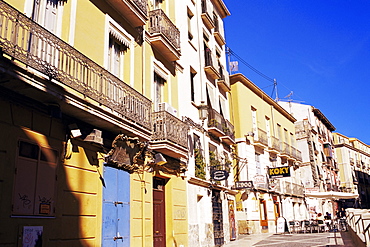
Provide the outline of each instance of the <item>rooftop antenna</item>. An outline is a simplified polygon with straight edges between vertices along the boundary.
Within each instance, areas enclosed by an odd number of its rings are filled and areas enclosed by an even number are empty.
[[[275,90],[275,101],[277,102],[279,99],[278,94],[277,81],[274,77],[273,82],[273,88],[272,95]]]
[[[293,101],[292,97],[293,93],[293,91],[289,91],[291,92],[286,96],[283,98],[288,98],[288,102],[292,102]]]
[[[226,50],[228,61],[227,60],[228,66],[228,70],[230,75],[232,75],[232,72],[237,72],[238,70],[238,61],[231,61],[231,53],[232,53],[230,48],[228,47],[227,46]]]

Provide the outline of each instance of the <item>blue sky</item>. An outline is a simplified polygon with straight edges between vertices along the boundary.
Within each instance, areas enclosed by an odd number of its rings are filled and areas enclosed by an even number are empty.
[[[276,79],[279,98],[288,100],[290,91],[294,91],[291,97],[293,101],[312,105],[320,109],[332,124],[336,127],[336,131],[350,137],[355,137],[370,145],[370,0],[244,0],[240,1],[232,0],[223,0],[232,15],[224,19],[227,46],[247,63],[269,78]],[[269,95],[275,98],[273,83],[256,73],[245,65],[239,60],[239,72],[245,75]],[[238,60],[234,56],[230,56],[231,60]]]

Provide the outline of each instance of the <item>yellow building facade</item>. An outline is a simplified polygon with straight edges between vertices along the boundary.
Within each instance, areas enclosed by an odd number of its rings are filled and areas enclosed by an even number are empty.
[[[350,207],[357,208],[368,208],[370,204],[370,201],[368,197],[369,189],[370,153],[370,146],[356,138],[348,137],[340,133],[333,133],[333,139],[339,172],[340,185],[339,187],[340,191],[359,194],[359,199],[344,200],[346,201],[340,206],[346,208]]]
[[[231,101],[238,159],[235,170],[237,178],[235,183],[242,182],[243,186],[239,187],[239,194],[237,204],[238,233],[247,233],[276,232],[276,221],[278,217],[283,217],[288,221],[305,219],[306,215],[303,198],[303,186],[300,182],[300,172],[301,152],[296,148],[295,128],[294,124],[295,118],[286,111],[265,93],[242,74],[235,74],[230,76],[231,88]],[[275,176],[278,172],[280,176]]]
[[[175,3],[170,1],[110,1],[12,0],[0,3],[1,26],[0,35],[2,56],[0,65],[2,85],[0,123],[3,129],[1,147],[1,168],[6,170],[1,176],[3,183],[1,190],[1,229],[0,246],[23,246],[27,235],[43,241],[43,246],[102,246],[113,243],[119,246],[170,246],[174,244],[188,246],[187,202],[186,183],[181,176],[186,170],[188,152],[187,135],[188,128],[176,110],[178,106],[179,81],[177,77],[182,68],[176,62],[181,55],[179,38],[180,32],[176,26]]]

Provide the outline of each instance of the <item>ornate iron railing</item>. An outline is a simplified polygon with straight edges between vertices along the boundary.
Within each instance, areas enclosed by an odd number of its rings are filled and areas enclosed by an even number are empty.
[[[170,141],[183,147],[187,147],[187,141],[188,125],[179,119],[169,113],[165,111],[158,112],[153,112],[153,125],[154,127],[152,136],[151,141]]]
[[[285,142],[281,142],[281,150],[282,154],[289,155],[289,156],[291,155],[290,146],[289,144]]]
[[[209,108],[208,111],[208,127],[212,127],[216,128],[222,132],[224,132],[223,130],[223,126],[224,120],[223,116],[215,110],[211,108]]]
[[[292,183],[292,188],[293,186],[292,193],[292,194],[297,195],[301,195],[302,197],[304,193],[304,189],[303,185]]]
[[[224,119],[225,123],[223,126],[223,130],[226,136],[228,136],[233,140],[235,140],[235,133],[233,124],[231,123],[226,119],[225,120]]]
[[[279,139],[275,137],[271,136],[271,146],[274,150],[279,151],[280,151]]]
[[[147,15],[148,11],[148,5],[147,0],[131,0],[143,13]]]
[[[267,132],[259,128],[257,128],[257,136],[254,138],[256,138],[255,140],[262,144],[267,146],[268,144]]]
[[[293,190],[291,184],[291,182],[285,181],[284,182],[284,193],[287,194],[292,194]]]
[[[298,161],[302,161],[302,152],[300,150],[296,150],[296,157],[295,157]]]
[[[51,79],[57,80],[63,84],[72,88],[82,94],[95,100],[100,104],[105,106],[115,111],[123,118],[133,122],[149,130],[152,130],[151,113],[152,104],[151,101],[87,57],[15,9],[2,1],[0,1],[0,46],[3,52],[38,71],[47,75]]]
[[[149,29],[149,33],[154,34],[158,33],[163,35],[179,52],[180,50],[180,32],[176,26],[173,23],[167,16],[162,9],[157,9],[149,12],[150,25]]]

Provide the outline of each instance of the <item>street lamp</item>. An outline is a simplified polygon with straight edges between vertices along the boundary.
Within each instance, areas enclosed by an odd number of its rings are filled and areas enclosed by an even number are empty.
[[[203,100],[202,102],[201,100],[201,104],[198,107],[199,113],[199,117],[201,121],[202,119],[202,125],[204,124],[204,120],[207,119],[208,115],[208,107]]]

